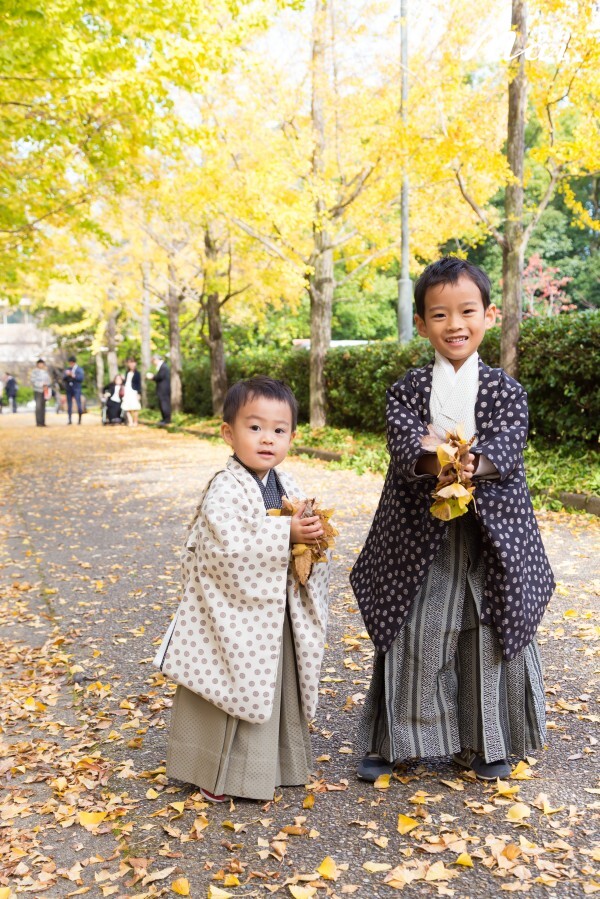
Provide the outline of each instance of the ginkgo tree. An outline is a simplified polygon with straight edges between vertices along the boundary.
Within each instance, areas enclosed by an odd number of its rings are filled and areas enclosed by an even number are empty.
[[[584,227],[600,230],[600,223],[592,220],[588,211],[576,200],[569,183],[572,178],[597,171],[600,164],[598,137],[598,98],[600,63],[600,23],[594,6],[582,0],[567,3],[556,0],[535,0],[528,5],[522,0],[512,0],[512,37],[493,66],[480,64],[474,73],[472,60],[465,62],[457,53],[453,66],[438,69],[446,90],[449,83],[461,98],[447,107],[457,135],[454,169],[460,194],[503,251],[503,279],[502,364],[512,375],[517,373],[519,327],[522,314],[524,260],[529,240],[556,191],[560,190],[573,215]],[[491,101],[496,107],[499,99],[503,104],[503,134],[490,147],[482,147],[478,127],[489,115]],[[503,188],[505,198],[503,219],[490,204],[490,180],[495,186],[494,193]],[[443,12],[451,30],[457,27],[455,16],[459,4],[446,5]],[[525,189],[530,182],[539,188],[529,192],[530,202],[525,202]],[[489,167],[490,151],[500,164]],[[469,31],[462,18],[460,28]]]
[[[157,0],[151,4],[136,2],[117,4],[104,0],[26,0],[4,0],[0,20],[0,153],[3,163],[0,173],[0,267],[5,295],[18,292],[20,275],[47,234],[47,223],[57,227],[85,219],[91,201],[100,186],[117,192],[134,181],[139,154],[147,147],[175,140],[177,90],[201,85],[207,72],[227,68],[245,36],[266,27],[269,17],[285,0],[215,0],[208,5],[198,0]]]

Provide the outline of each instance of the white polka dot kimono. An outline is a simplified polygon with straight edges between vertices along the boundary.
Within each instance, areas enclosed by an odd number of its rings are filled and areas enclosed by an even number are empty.
[[[216,474],[204,491],[182,554],[183,598],[154,662],[168,676],[232,716],[255,723],[267,722],[272,713],[286,602],[291,620],[303,709],[308,720],[314,716],[318,695],[318,686],[325,641],[330,562],[315,565],[305,589],[299,586],[290,574],[290,517],[268,517],[257,483],[247,470],[231,457],[226,470]],[[287,496],[300,498],[302,493],[288,474],[277,472]]]
[[[528,431],[527,397],[522,387],[502,370],[489,368],[479,360],[479,387],[475,409],[477,429],[477,451],[489,458],[499,473],[498,480],[478,480],[475,495],[486,570],[482,623],[495,627],[505,658],[514,658],[533,638],[554,588],[554,581],[531,504],[524,471],[523,453]],[[382,495],[366,543],[349,577],[369,633],[379,652],[386,652],[400,631],[439,548],[447,524],[433,517],[429,511],[434,478],[417,479],[413,469],[423,451],[421,441],[430,420],[430,403],[433,365],[410,371],[387,392],[387,436],[391,460]]]

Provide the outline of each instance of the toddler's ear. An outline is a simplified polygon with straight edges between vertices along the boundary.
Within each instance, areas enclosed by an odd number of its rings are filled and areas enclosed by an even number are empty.
[[[223,438],[228,445],[233,446],[233,437],[230,425],[224,421],[221,425],[220,430],[221,437]]]

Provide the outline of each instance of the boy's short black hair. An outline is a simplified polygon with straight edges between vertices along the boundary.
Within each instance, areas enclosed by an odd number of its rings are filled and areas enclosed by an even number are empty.
[[[71,362],[76,362],[76,357],[73,355],[72,355],[68,357],[68,361]]]
[[[223,420],[230,425],[234,423],[238,413],[242,407],[256,397],[262,397],[288,403],[292,414],[292,431],[296,430],[298,415],[298,403],[291,389],[285,382],[265,376],[256,376],[248,379],[239,381],[228,390],[224,401],[223,414]]]
[[[463,259],[453,256],[446,256],[427,266],[415,284],[414,295],[416,312],[423,321],[425,317],[425,297],[427,290],[439,284],[456,284],[460,277],[465,277],[472,281],[479,289],[485,310],[490,306],[490,297],[491,285],[487,274],[477,266]]]

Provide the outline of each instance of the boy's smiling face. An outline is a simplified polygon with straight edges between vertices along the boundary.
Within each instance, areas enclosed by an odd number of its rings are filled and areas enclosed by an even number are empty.
[[[467,277],[461,276],[456,283],[437,284],[427,290],[424,300],[425,304],[425,318],[415,315],[415,322],[418,333],[429,340],[433,347],[443,356],[451,362],[455,370],[459,369],[465,360],[475,352],[481,344],[486,330],[494,324],[496,319],[496,307],[492,304],[485,309],[479,287]]]
[[[292,410],[287,402],[261,396],[256,396],[240,408],[233,423],[222,423],[221,434],[223,438],[233,449],[237,457],[260,478],[264,478],[268,471],[278,465],[286,456],[295,433],[292,429]]]

